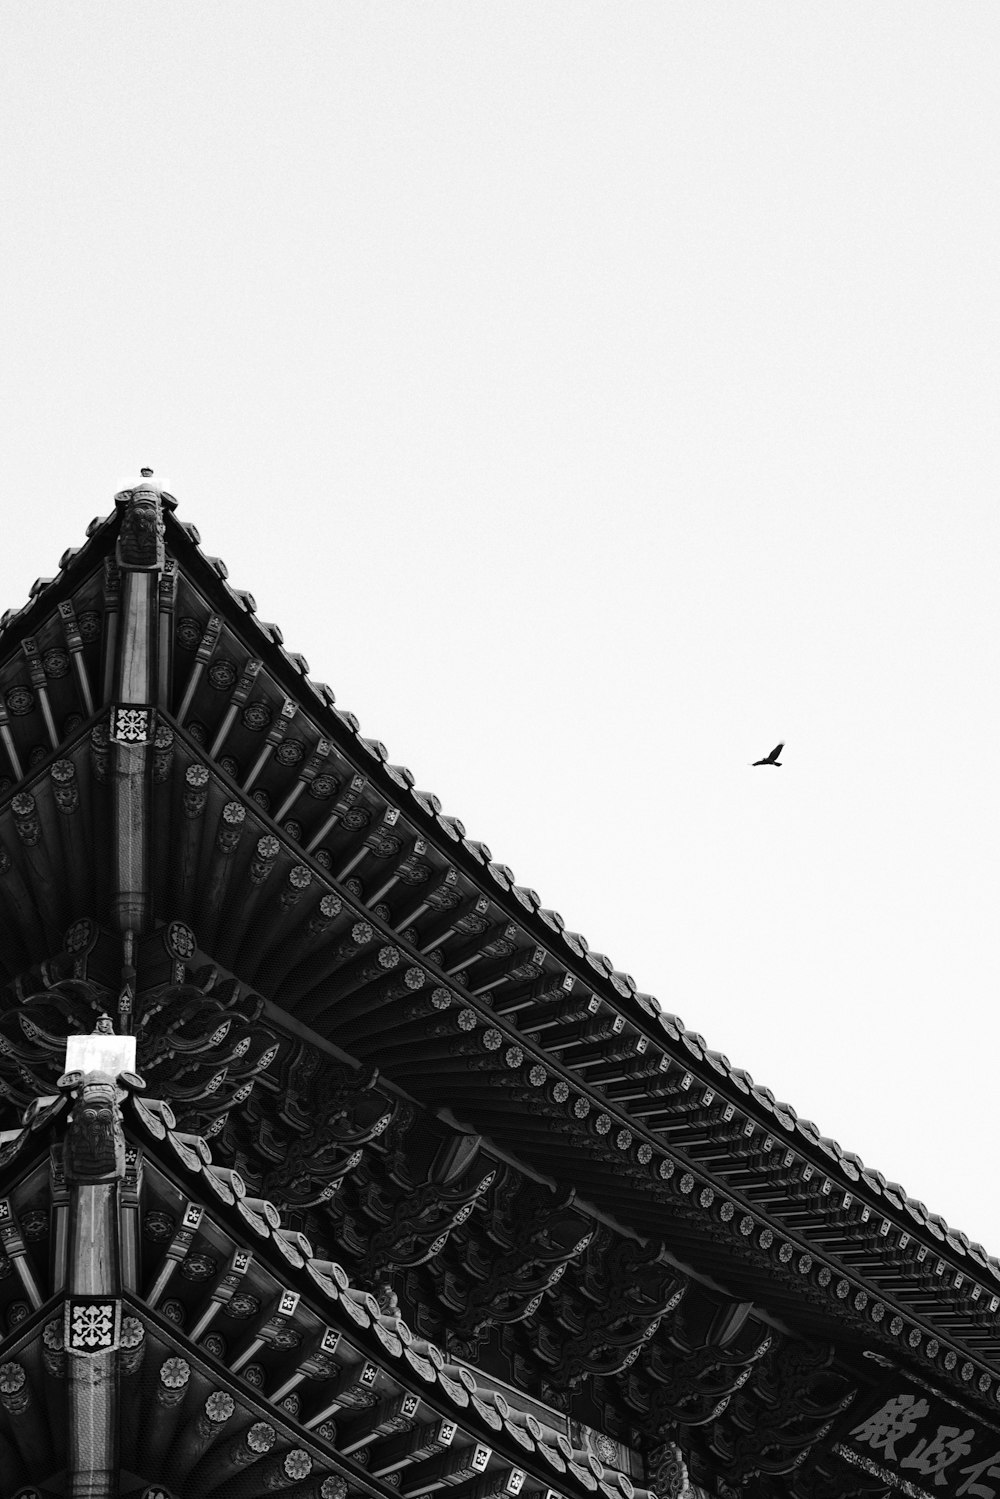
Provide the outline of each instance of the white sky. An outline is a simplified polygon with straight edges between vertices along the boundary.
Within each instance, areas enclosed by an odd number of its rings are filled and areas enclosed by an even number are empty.
[[[994,4],[537,2],[447,3],[9,2],[0,9],[0,501],[0,605],[17,605],[142,463],[154,466],[230,573],[388,749],[596,948],[804,1115],[994,1251],[1000,1251],[994,1168],[1000,873],[997,677],[1000,13]],[[748,768],[781,737],[788,741],[782,770]]]

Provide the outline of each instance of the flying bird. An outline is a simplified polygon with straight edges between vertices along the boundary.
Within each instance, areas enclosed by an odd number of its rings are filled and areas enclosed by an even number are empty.
[[[752,763],[756,766],[761,765],[769,765],[780,766],[781,763],[779,757],[784,747],[784,743],[782,742],[775,746],[773,750],[765,757]]]

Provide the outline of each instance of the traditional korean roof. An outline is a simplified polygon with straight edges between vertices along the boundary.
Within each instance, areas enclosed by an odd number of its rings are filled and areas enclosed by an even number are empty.
[[[689,1479],[710,1493],[813,1496],[889,1489],[859,1446],[857,1416],[890,1385],[958,1403],[986,1434],[1000,1412],[1000,1263],[760,1087],[572,931],[374,741],[238,588],[147,476],[164,516],[154,621],[123,614],[120,572],[131,490],[0,627],[0,1095],[6,1102],[0,1180],[18,1237],[0,1279],[0,1408],[5,1360],[39,1381],[58,1356],[43,1242],[58,1215],[48,1152],[62,1127],[56,1102],[67,1034],[92,1029],[95,1009],[110,1008],[137,1036],[146,1094],[129,1104],[139,1248],[130,1305],[150,1370],[185,1361],[199,1396],[277,1434],[251,1461],[277,1486],[285,1457],[356,1492],[422,1494],[420,1473],[478,1499],[506,1492],[680,1492]],[[122,819],[116,753],[143,752],[149,908],[122,944]],[[148,630],[153,662],[148,702],[122,691],[121,641],[138,627]],[[163,1455],[135,1477],[199,1493],[209,1442],[183,1472]],[[174,1436],[187,1452],[209,1419],[186,1393]],[[374,1401],[342,1398],[370,1367]],[[5,1438],[29,1479],[38,1479],[11,1425]],[[456,1426],[447,1446],[425,1451],[439,1421]]]

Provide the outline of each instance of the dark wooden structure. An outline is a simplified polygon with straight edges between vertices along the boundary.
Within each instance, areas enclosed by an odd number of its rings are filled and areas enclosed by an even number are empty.
[[[795,1499],[900,1494],[993,1499],[1000,1494],[1000,1264],[728,1063],[538,900],[357,724],[226,575],[148,472],[0,628],[0,1495],[418,1499],[449,1489],[457,1499],[679,1499],[683,1494]]]

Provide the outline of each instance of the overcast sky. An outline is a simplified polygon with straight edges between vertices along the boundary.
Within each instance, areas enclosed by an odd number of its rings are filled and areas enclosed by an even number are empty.
[[[0,7],[0,503],[0,605],[17,605],[143,463],[153,466],[241,585],[376,738],[575,929],[755,1078],[993,1252],[1000,1252],[996,1167],[1000,875],[998,647],[1000,13],[995,4],[500,1],[8,3]],[[780,739],[788,741],[782,769],[749,768]]]

